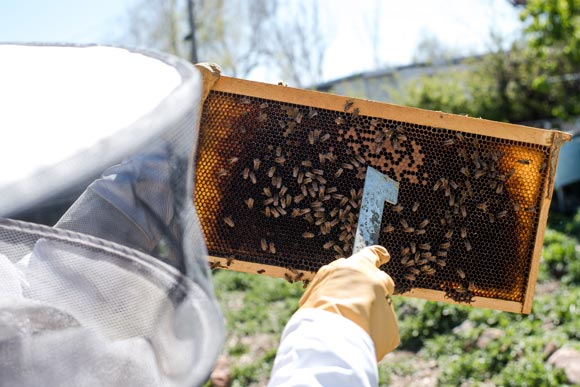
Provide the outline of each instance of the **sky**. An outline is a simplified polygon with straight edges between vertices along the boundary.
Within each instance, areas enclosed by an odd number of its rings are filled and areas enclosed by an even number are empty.
[[[489,45],[492,30],[509,40],[514,38],[521,25],[518,19],[519,10],[510,5],[507,0],[344,0],[320,0],[322,23],[327,34],[328,50],[325,58],[322,82],[381,67],[404,65],[412,61],[418,43],[425,37],[435,38],[444,45],[465,54],[484,52]],[[128,10],[138,0],[0,0],[0,42],[61,42],[114,44],[123,42],[122,36],[124,31],[122,21]],[[381,38],[377,55],[373,55],[372,45],[368,37],[374,23],[378,23]],[[261,81],[274,81],[266,71],[256,71],[250,78]]]

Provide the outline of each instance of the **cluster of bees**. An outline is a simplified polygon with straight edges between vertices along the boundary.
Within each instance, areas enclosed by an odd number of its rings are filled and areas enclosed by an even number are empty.
[[[353,246],[358,220],[358,211],[362,198],[362,188],[353,188],[346,192],[341,192],[336,184],[339,179],[347,180],[358,177],[362,180],[366,172],[366,161],[361,155],[353,155],[347,160],[340,161],[334,153],[334,148],[326,143],[332,135],[309,124],[319,113],[314,109],[302,110],[295,106],[281,105],[285,117],[277,122],[287,146],[267,145],[267,152],[259,158],[255,158],[246,166],[236,166],[240,161],[240,157],[233,157],[228,160],[229,166],[218,171],[218,177],[228,176],[235,170],[241,170],[241,178],[245,183],[254,186],[262,185],[259,197],[248,197],[243,199],[244,205],[249,209],[258,211],[267,218],[278,219],[287,217],[305,220],[308,225],[302,235],[303,239],[327,238],[322,245],[323,249],[332,251],[336,258],[348,256]],[[319,150],[316,158],[296,160],[292,148],[312,146]],[[268,103],[261,103],[255,116],[257,126],[268,121]],[[277,250],[275,243],[262,238],[258,250],[265,253],[276,254]],[[287,280],[292,282],[302,280],[302,274],[288,266]],[[237,222],[229,215],[222,219],[228,227],[234,228]],[[352,100],[345,103],[345,113],[352,107]],[[356,117],[359,109],[353,109],[348,115]],[[241,104],[250,104],[250,99],[242,98]],[[342,123],[348,122],[349,118],[339,117]],[[246,128],[242,126],[239,130],[246,132]]]
[[[336,133],[327,131],[315,122],[321,112],[315,109],[281,104],[274,107],[265,102],[256,105],[249,99],[243,98],[239,101],[244,105],[249,105],[253,122],[246,122],[238,127],[239,133],[246,133],[247,129],[268,125],[270,131],[274,124],[283,140],[273,140],[273,144],[265,145],[259,157],[240,155],[227,160],[228,165],[218,172],[218,177],[239,176],[242,183],[254,188],[240,192],[260,192],[249,197],[242,198],[244,206],[272,220],[288,218],[304,220],[305,224],[302,239],[320,241],[320,246],[337,258],[348,256],[352,250],[358,222],[358,214],[362,198],[362,181],[366,174],[367,160],[360,154],[336,147],[340,146],[334,137]],[[499,222],[510,214],[522,210],[535,213],[535,207],[523,208],[518,202],[504,194],[506,182],[516,173],[514,169],[503,173],[499,165],[503,156],[501,152],[482,147],[478,139],[458,132],[451,137],[441,140],[442,150],[456,153],[462,168],[450,172],[449,176],[438,176],[431,181],[429,190],[446,205],[436,211],[440,217],[431,219],[420,216],[421,212],[434,215],[434,209],[421,210],[421,205],[417,200],[411,205],[405,203],[386,207],[386,211],[393,211],[386,219],[393,222],[385,225],[382,231],[395,237],[400,250],[397,259],[397,289],[399,293],[412,289],[421,280],[432,278],[441,270],[445,271],[445,279],[439,287],[453,300],[470,303],[478,289],[466,268],[460,267],[464,257],[472,252],[468,219],[477,210],[492,223]],[[395,151],[408,140],[409,135],[402,126],[371,118],[365,129],[375,133],[367,154],[381,152],[387,142]],[[333,121],[339,127],[356,126],[359,111],[349,99]],[[266,254],[276,255],[278,251],[274,241],[262,237],[256,250]],[[302,281],[303,273],[287,267],[286,279],[290,282]],[[231,229],[237,225],[233,215],[226,215],[222,221]],[[276,109],[276,118],[270,117],[271,109]],[[529,164],[529,160],[520,159],[518,163]]]

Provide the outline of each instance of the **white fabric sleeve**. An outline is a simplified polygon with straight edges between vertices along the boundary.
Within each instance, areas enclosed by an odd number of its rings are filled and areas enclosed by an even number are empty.
[[[369,335],[360,327],[351,321],[339,315],[325,311],[314,309],[302,309],[295,313],[286,326],[283,333],[276,357],[268,387],[324,387],[328,386],[337,387],[348,386],[373,387],[378,385],[378,373],[374,345]]]

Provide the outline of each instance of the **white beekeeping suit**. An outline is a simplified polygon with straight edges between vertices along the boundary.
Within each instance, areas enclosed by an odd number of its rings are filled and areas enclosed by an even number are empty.
[[[205,383],[224,342],[224,324],[211,285],[205,246],[193,206],[192,165],[204,87],[202,75],[192,65],[173,57],[109,47],[0,45],[3,70],[0,74],[0,103],[5,109],[0,117],[6,148],[0,155],[0,196],[0,386],[193,386]],[[45,206],[107,169],[102,176],[90,185],[54,228],[7,218],[24,210]]]
[[[390,257],[385,248],[378,246],[363,249],[349,259],[340,259],[320,269],[300,301],[300,308],[291,319],[284,330],[269,383],[269,387],[291,387],[354,386],[369,387],[378,385],[377,362],[398,345],[399,337],[396,319],[390,300],[390,296],[394,289],[394,283],[388,275],[377,269],[381,265],[387,263]]]

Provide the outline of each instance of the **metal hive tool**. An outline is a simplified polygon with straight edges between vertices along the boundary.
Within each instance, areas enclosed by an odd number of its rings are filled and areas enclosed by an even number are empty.
[[[530,313],[560,145],[571,138],[568,134],[350,98],[223,77],[214,86],[206,99],[200,126],[195,185],[195,203],[207,241],[212,266],[307,282],[320,267],[339,257],[348,256],[352,249],[366,169],[369,165],[400,183],[398,205],[385,204],[379,243],[391,251],[391,262],[381,268],[393,277],[398,294],[432,300],[453,302],[520,313]]]

